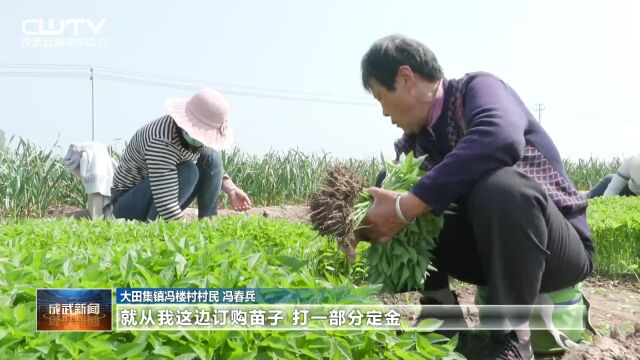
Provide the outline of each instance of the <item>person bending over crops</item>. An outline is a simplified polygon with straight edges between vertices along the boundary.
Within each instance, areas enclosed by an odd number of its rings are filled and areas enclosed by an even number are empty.
[[[196,197],[199,218],[217,215],[218,198],[222,189],[228,196],[231,206],[238,211],[248,210],[252,205],[249,196],[234,184],[230,177],[223,170],[223,166],[219,151],[228,148],[233,141],[233,133],[228,124],[229,104],[222,94],[212,89],[202,89],[189,99],[168,99],[164,104],[169,113],[145,125],[136,132],[127,146],[114,176],[112,191],[113,217],[144,221],[156,219],[159,214],[165,220],[184,219],[183,211]]]
[[[618,195],[623,196],[635,196],[640,194],[640,154],[637,154],[624,160],[616,173],[605,176],[588,194],[588,198],[593,198],[603,196],[614,196]]]
[[[582,281],[592,270],[594,249],[586,218],[587,200],[568,179],[556,146],[545,131],[537,122],[518,95],[507,83],[492,74],[481,72],[468,74],[458,79],[446,79],[433,52],[421,42],[398,35],[392,35],[376,41],[364,56],[361,64],[363,86],[380,102],[383,114],[405,133],[394,145],[397,155],[412,152],[417,156],[428,155],[423,167],[427,172],[409,193],[403,194],[374,187],[367,190],[374,196],[374,204],[367,216],[363,237],[385,243],[400,232],[407,223],[428,212],[441,213],[453,204],[458,205],[454,214],[445,213],[445,224],[433,253],[433,264],[438,270],[427,277],[421,304],[456,304],[455,294],[449,290],[448,275],[463,281],[488,287],[487,305],[533,305],[538,293],[562,289]],[[528,327],[528,315],[517,318],[504,314],[504,330],[491,332],[491,342],[471,358],[533,358]]]

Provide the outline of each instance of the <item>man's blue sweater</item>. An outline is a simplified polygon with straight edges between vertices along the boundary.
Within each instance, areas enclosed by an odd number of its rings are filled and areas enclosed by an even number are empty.
[[[444,80],[444,97],[443,110],[431,128],[433,134],[426,129],[417,135],[404,136],[395,143],[397,154],[413,151],[417,156],[428,154],[425,167],[430,169],[411,192],[438,212],[445,210],[452,203],[458,202],[466,197],[481,178],[500,168],[513,166],[530,176],[543,187],[560,211],[576,230],[590,254],[594,252],[591,236],[586,220],[587,199],[575,187],[566,175],[562,160],[556,147],[546,132],[535,119],[515,91],[499,78],[487,73],[471,73],[460,79]]]

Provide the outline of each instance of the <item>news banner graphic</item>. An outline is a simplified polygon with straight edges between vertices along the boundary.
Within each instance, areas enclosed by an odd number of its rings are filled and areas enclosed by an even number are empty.
[[[569,309],[580,320],[586,312],[583,303],[526,306],[466,305],[457,306],[407,305],[394,305],[382,304],[368,297],[354,294],[352,289],[216,288],[116,288],[115,331],[212,330],[401,330],[407,331],[468,330],[466,323],[459,321],[460,312],[475,324],[473,330],[495,330],[510,329],[528,319],[530,330],[584,330],[584,323],[563,324],[563,328],[555,328],[553,320],[557,309]],[[37,289],[37,331],[112,331],[112,289]],[[428,311],[429,318],[416,323],[416,319],[424,309]],[[447,319],[456,320],[442,323]]]
[[[116,322],[118,331],[125,330],[314,330],[332,329],[339,330],[388,330],[401,328],[401,307],[375,304],[325,304],[291,303],[286,302],[314,301],[325,296],[327,289],[169,289],[130,289],[118,288],[116,292]],[[419,312],[420,306],[412,306]]]
[[[467,326],[458,321],[443,323],[448,327],[439,327],[445,319],[459,319],[460,310],[467,317],[472,314],[480,322],[473,330],[495,330],[510,329],[528,319],[530,330],[584,330],[583,323],[555,329],[552,319],[553,310],[568,308],[584,312],[584,304],[523,306],[471,305],[453,306],[391,305],[378,303],[364,297],[346,296],[349,303],[333,304],[322,303],[329,298],[341,298],[340,289],[280,289],[266,288],[244,289],[224,289],[150,288],[146,289],[118,288],[116,292],[116,331],[143,330],[355,330],[377,330],[432,331],[437,328],[441,330],[469,330]],[[414,323],[422,310],[428,310],[431,318]],[[539,315],[531,317],[532,313]]]
[[[112,289],[37,289],[36,295],[37,313],[37,331],[112,331]]]

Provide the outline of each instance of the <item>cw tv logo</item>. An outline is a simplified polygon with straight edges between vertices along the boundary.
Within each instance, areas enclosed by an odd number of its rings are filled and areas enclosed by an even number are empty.
[[[23,34],[29,36],[77,36],[83,34],[89,34],[96,36],[100,33],[106,22],[106,18],[103,18],[98,21],[94,21],[90,19],[74,18],[64,19],[26,19],[22,21],[21,28]]]

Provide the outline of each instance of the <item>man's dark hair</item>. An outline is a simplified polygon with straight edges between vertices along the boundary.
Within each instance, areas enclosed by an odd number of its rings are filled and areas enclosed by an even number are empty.
[[[427,46],[416,40],[411,39],[401,35],[391,35],[380,39],[375,42],[363,57],[361,65],[363,87],[370,92],[369,80],[374,79],[388,90],[391,91],[395,90],[395,81],[399,68],[404,65],[409,66],[413,72],[418,74],[426,80],[433,82],[440,80],[444,75],[435,55]]]

